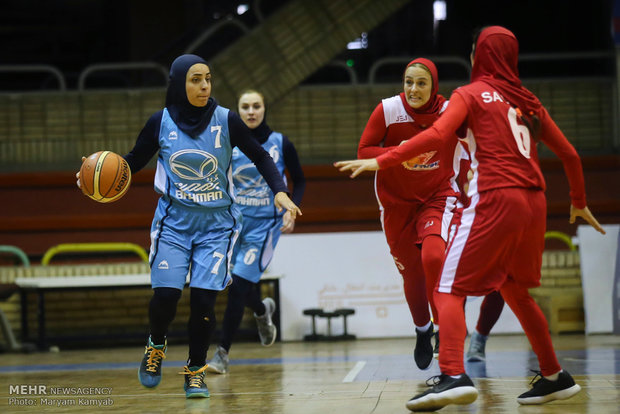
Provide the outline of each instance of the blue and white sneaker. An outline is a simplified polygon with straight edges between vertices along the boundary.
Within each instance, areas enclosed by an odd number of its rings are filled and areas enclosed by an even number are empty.
[[[139,370],[139,379],[141,384],[145,387],[149,388],[153,388],[160,384],[162,374],[161,372],[162,362],[165,358],[165,354],[167,347],[167,341],[161,345],[157,345],[153,344],[150,337],[149,337],[143,358]]]
[[[184,372],[179,373],[185,375],[184,389],[186,393],[186,398],[206,398],[210,397],[209,391],[204,381],[205,372],[208,366],[206,365],[202,367],[196,366],[184,366]]]

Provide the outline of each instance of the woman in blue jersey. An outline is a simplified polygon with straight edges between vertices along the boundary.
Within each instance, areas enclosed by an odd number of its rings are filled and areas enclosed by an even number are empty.
[[[209,392],[204,380],[208,345],[216,323],[214,310],[217,293],[227,287],[232,281],[229,270],[233,247],[241,227],[239,209],[233,202],[233,185],[230,181],[233,147],[237,147],[250,158],[265,179],[275,195],[273,202],[277,209],[284,209],[294,217],[302,212],[287,196],[287,188],[271,157],[252,137],[249,130],[236,113],[218,105],[211,96],[211,74],[207,63],[200,57],[193,55],[183,55],[175,59],[171,67],[165,107],[151,116],[138,136],[135,146],[125,157],[133,174],[143,168],[154,155],[158,153],[154,188],[161,194],[152,224],[150,259],[153,294],[149,307],[149,325],[150,333],[139,372],[139,381],[146,387],[153,388],[161,381],[161,369],[167,346],[166,339],[168,328],[175,316],[177,304],[189,275],[190,297],[190,316],[188,324],[189,356],[184,372],[186,398],[209,397]]]
[[[275,310],[275,302],[270,298],[261,299],[258,283],[265,269],[270,262],[281,233],[290,233],[294,230],[295,215],[289,212],[278,211],[273,202],[273,193],[255,166],[245,154],[235,148],[233,152],[233,177],[236,193],[236,202],[243,215],[242,231],[236,244],[233,256],[233,281],[228,290],[228,300],[223,322],[222,337],[213,358],[208,365],[208,371],[221,374],[228,372],[229,359],[228,354],[235,335],[241,323],[246,305],[252,309],[257,323],[259,336],[263,346],[271,346],[275,340],[277,332],[272,320],[272,316]],[[238,109],[241,119],[250,129],[253,137],[271,156],[284,180],[286,169],[292,181],[292,199],[296,206],[300,204],[305,188],[305,178],[294,146],[282,133],[272,131],[266,122],[264,98],[260,91],[248,90],[241,94],[238,103]]]

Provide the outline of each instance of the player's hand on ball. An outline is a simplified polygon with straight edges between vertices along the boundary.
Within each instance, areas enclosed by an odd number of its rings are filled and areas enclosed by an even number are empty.
[[[295,218],[292,217],[292,212],[288,211],[284,214],[283,219],[283,224],[281,228],[281,232],[287,234],[287,233],[291,233],[294,229],[295,223]]]
[[[87,157],[83,157],[79,173],[76,175],[78,186],[86,196],[100,203],[107,203],[116,201],[123,197],[126,193],[130,186],[131,180],[131,170],[126,160],[121,156],[111,151],[99,151]]]
[[[360,174],[364,171],[375,171],[380,169],[377,161],[374,157],[373,159],[349,160],[335,162],[334,166],[340,170],[338,171],[344,171],[349,170],[353,171],[349,178],[354,178]]]
[[[81,189],[80,176],[80,171],[78,171],[75,176],[76,176],[77,182],[76,180],[77,187]],[[81,158],[82,164],[86,159],[86,157],[82,156]]]
[[[297,205],[291,201],[287,194],[283,192],[278,192],[274,198],[274,203],[279,212],[285,210],[290,213],[291,217],[294,219],[296,218],[297,214],[302,215],[301,211]]]

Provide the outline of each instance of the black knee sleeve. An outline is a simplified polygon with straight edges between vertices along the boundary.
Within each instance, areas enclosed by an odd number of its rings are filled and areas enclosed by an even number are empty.
[[[222,326],[221,346],[228,352],[243,318],[245,307],[253,287],[253,283],[233,274],[233,283],[229,286],[228,291],[227,303]]]
[[[173,320],[176,314],[177,303],[181,297],[182,291],[178,289],[162,287],[153,289],[154,292],[149,305],[149,316],[151,341],[155,344],[163,344],[170,324]]]
[[[233,283],[229,289],[229,298],[228,300],[234,303],[242,303],[244,307],[246,306],[252,309],[256,314],[260,315],[264,313],[265,311],[264,305],[262,304],[259,286],[257,284],[235,275],[233,275]]]
[[[215,308],[215,303],[218,291],[195,288],[190,288],[190,316],[188,324],[189,348],[189,366],[204,366],[206,363],[206,354],[211,337],[216,325]]]

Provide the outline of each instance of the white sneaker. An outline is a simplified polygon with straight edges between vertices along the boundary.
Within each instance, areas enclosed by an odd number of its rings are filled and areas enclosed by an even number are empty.
[[[270,298],[266,298],[262,301],[265,306],[266,310],[265,314],[261,316],[254,315],[257,322],[258,331],[262,346],[271,346],[275,341],[277,333],[277,329],[272,320],[272,316],[275,311],[276,307],[275,301]]]
[[[222,346],[218,346],[216,351],[213,357],[209,362],[207,366],[207,371],[212,373],[223,374],[228,372],[229,361],[229,357],[227,352]]]

